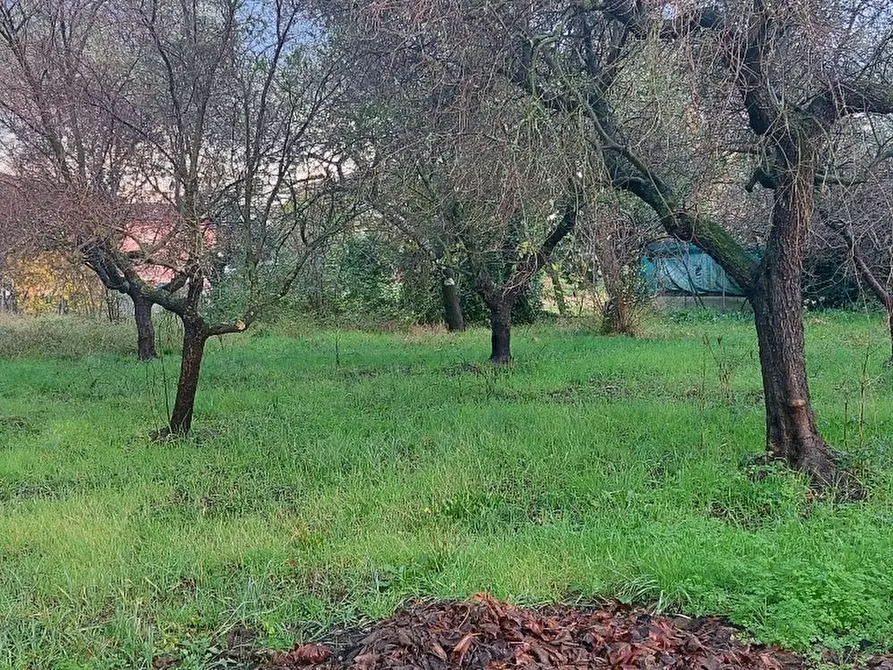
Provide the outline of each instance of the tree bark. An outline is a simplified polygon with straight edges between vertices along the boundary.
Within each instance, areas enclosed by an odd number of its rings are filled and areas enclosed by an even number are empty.
[[[104,296],[107,309],[107,314],[110,322],[117,322],[120,318],[120,311],[119,292],[106,287],[104,291]]]
[[[191,323],[184,320],[184,331],[180,373],[177,386],[177,392],[174,406],[166,433],[172,435],[182,436],[188,433],[191,428],[194,405],[198,384],[205,344],[208,338],[207,330],[199,323]]]
[[[810,174],[812,162],[811,157],[801,155],[802,148],[792,142],[783,147],[790,161],[779,180],[779,187],[775,190],[771,232],[761,270],[750,292],[757,333],[766,411],[766,440],[769,453],[788,462],[791,466],[808,474],[820,488],[841,481],[834,451],[824,441],[817,428],[806,375],[802,296],[802,257],[810,220],[813,214],[813,181]]]
[[[624,279],[621,275],[622,270],[615,258],[611,257],[606,262],[602,261],[604,285],[608,298],[602,310],[602,330],[605,335],[635,335],[635,326],[632,314],[631,298],[628,287],[624,286]]]
[[[461,306],[459,288],[455,276],[455,272],[449,268],[443,268],[441,274],[441,288],[444,311],[444,319],[448,329],[451,332],[461,331],[465,329],[465,324]]]
[[[889,293],[886,293],[882,296],[878,296],[881,303],[884,308],[887,322],[887,329],[890,340],[891,351],[891,355],[888,360],[888,364],[893,365],[893,294]]]
[[[623,335],[632,336],[635,334],[630,315],[631,309],[627,303],[624,295],[620,294],[611,295],[611,291],[607,291],[609,296],[603,308],[602,319],[602,332],[606,335]]]
[[[133,302],[134,310],[134,315],[137,332],[137,342],[138,358],[145,361],[153,359],[157,356],[154,326],[152,320],[152,309],[153,303],[147,299],[139,295],[133,295],[131,298]]]
[[[512,363],[512,359],[510,343],[511,339],[511,312],[514,299],[508,296],[499,296],[488,303],[491,313],[491,351],[490,362],[496,365]]]
[[[767,289],[764,295],[756,294],[751,299],[754,312],[757,333],[766,411],[766,437],[767,449],[772,456],[783,459],[792,467],[807,473],[821,487],[837,482],[839,477],[834,453],[825,442],[818,431],[809,393],[803,350],[804,344],[802,320],[785,316],[785,311],[791,304],[790,298],[795,297],[799,303],[799,292],[793,297],[789,286],[782,286],[777,283]]]

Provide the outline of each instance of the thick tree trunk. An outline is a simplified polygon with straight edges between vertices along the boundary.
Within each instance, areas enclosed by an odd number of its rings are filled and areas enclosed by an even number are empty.
[[[447,268],[442,269],[441,288],[444,311],[444,319],[447,326],[448,330],[452,332],[464,330],[465,324],[461,306],[459,288],[456,280],[454,270]]]
[[[783,459],[793,467],[809,474],[817,485],[824,486],[834,483],[839,479],[834,453],[827,445],[818,431],[810,397],[805,367],[803,321],[799,316],[793,316],[789,309],[800,311],[800,293],[778,283],[767,288],[764,295],[754,295],[751,300],[754,311],[757,333],[766,411],[766,431],[767,449],[773,456]]]
[[[766,410],[766,431],[767,449],[773,456],[784,459],[793,467],[809,474],[816,485],[823,487],[840,481],[835,455],[818,431],[807,382],[802,301],[802,256],[810,219],[813,213],[813,180],[807,158],[800,157],[780,180],[775,196],[771,232],[762,269],[750,293],[757,333]],[[790,146],[788,155],[793,157],[798,149]]]
[[[151,360],[157,356],[154,326],[152,320],[152,302],[140,296],[132,296],[134,311],[134,315],[137,332],[138,356],[140,360]]]
[[[172,435],[186,435],[190,430],[204,349],[208,336],[203,326],[195,323],[184,322],[183,344],[180,374],[177,386],[177,393],[167,432]]]
[[[491,313],[491,351],[490,362],[497,365],[510,363],[512,359],[510,344],[511,336],[511,314],[513,299],[507,296],[498,296],[489,305]]]

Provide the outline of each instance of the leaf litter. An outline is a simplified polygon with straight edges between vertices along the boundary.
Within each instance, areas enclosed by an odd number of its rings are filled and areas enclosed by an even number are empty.
[[[717,617],[692,619],[680,616],[658,615],[616,602],[606,603],[596,609],[586,610],[565,606],[552,606],[534,609],[517,607],[480,593],[468,601],[418,602],[364,630],[340,631],[328,642],[298,645],[285,652],[253,652],[249,667],[264,670],[440,670],[450,668],[504,670],[512,668],[585,670],[592,669],[635,670],[681,669],[690,670],[804,670],[810,667],[803,657],[777,648],[748,642],[737,629]],[[893,657],[874,657],[861,664],[850,662],[838,667],[893,670]]]

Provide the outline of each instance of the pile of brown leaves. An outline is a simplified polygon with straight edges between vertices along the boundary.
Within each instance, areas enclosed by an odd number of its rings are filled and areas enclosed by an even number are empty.
[[[418,603],[369,628],[331,632],[326,643],[298,645],[289,651],[272,653],[257,649],[257,632],[241,626],[232,629],[210,666],[247,670],[434,670],[457,668],[500,670],[512,668],[645,670],[672,669],[699,670],[805,670],[808,666],[801,657],[773,648],[743,642],[739,631],[718,618],[695,619],[654,615],[643,609],[610,602],[597,609],[583,610],[563,606],[529,609],[516,607],[481,594],[467,602]],[[852,670],[893,670],[893,656],[877,657],[859,663],[828,651],[822,667],[831,665]],[[182,659],[172,655],[155,658],[154,670],[170,670],[180,667]]]
[[[630,609],[617,604],[586,612],[571,608],[523,609],[500,602],[482,594],[467,602],[424,604],[403,610],[379,624],[359,641],[339,649],[326,645],[301,645],[285,653],[272,655],[268,669],[291,670],[312,668],[331,670],[347,668],[407,670],[411,669],[482,668],[497,670],[512,668],[561,668],[574,669],[607,668],[621,670],[674,668],[696,670],[791,670],[805,667],[799,657],[769,648],[751,645],[736,639],[734,630],[717,619],[692,620],[680,617],[654,616],[641,609]]]

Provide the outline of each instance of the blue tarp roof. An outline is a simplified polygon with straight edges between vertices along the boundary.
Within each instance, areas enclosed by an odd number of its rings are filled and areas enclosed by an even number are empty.
[[[677,241],[664,241],[648,244],[642,260],[642,270],[649,288],[653,293],[697,295],[714,295],[743,296],[744,292],[738,286],[712,258],[695,245]]]

